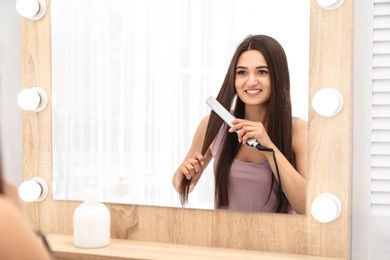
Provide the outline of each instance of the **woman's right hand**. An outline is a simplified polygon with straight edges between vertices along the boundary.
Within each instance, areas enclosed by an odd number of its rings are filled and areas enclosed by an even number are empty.
[[[202,172],[203,174],[204,157],[201,153],[197,151],[191,158],[186,158],[179,167],[175,173],[174,180],[174,185],[175,189],[179,192],[180,183],[181,183],[184,178],[191,181],[190,187],[190,191],[192,191],[197,182],[201,176]]]

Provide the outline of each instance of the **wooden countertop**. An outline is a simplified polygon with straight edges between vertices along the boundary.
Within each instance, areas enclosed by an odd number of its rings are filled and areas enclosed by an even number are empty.
[[[135,259],[139,260],[143,259],[166,260],[164,259],[175,260],[199,260],[206,259],[235,260],[239,259],[274,260],[304,260],[308,259],[321,260],[334,260],[342,258],[335,258],[312,256],[266,252],[246,250],[242,250],[222,248],[206,247],[184,245],[163,243],[158,243],[128,240],[112,239],[110,245],[104,248],[92,249],[84,249],[78,248],[73,245],[71,235],[57,235],[51,234],[46,236],[53,251],[54,259],[59,260],[67,259],[68,260],[104,260]]]

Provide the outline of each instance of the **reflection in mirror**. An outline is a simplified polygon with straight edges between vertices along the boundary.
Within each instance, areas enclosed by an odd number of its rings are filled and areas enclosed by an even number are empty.
[[[100,181],[102,190],[102,201],[118,203],[180,207],[179,197],[172,185],[172,175],[186,154],[198,122],[211,111],[204,101],[210,96],[216,96],[222,83],[233,52],[242,39],[249,34],[267,34],[278,40],[286,51],[290,68],[293,114],[307,120],[309,68],[309,33],[310,7],[308,1],[270,0],[160,0],[138,1],[114,0],[52,0],[52,68],[53,108],[52,112],[53,198],[59,200],[83,200],[83,193],[89,181]],[[188,207],[209,209],[213,208],[214,183],[212,169],[209,165],[191,195]]]

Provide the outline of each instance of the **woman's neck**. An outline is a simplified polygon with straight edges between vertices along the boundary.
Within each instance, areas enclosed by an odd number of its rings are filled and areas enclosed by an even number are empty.
[[[265,124],[268,117],[268,106],[259,106],[245,105],[245,119],[252,121],[263,122],[261,123]]]

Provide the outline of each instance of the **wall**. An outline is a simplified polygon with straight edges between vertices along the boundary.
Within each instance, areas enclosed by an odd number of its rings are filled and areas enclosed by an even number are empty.
[[[3,151],[3,159],[5,178],[12,183],[18,186],[23,181],[22,164],[22,112],[17,104],[16,99],[19,92],[22,88],[22,74],[21,43],[21,17],[17,12],[15,6],[16,1],[8,0],[0,2],[0,114]]]
[[[376,154],[371,154],[372,148],[371,138],[372,138],[372,128],[373,104],[372,99],[374,92],[373,85],[374,49],[373,51],[374,33],[374,13],[381,13],[381,18],[389,17],[388,12],[379,12],[378,7],[374,8],[374,4],[384,3],[387,1],[375,0],[356,0],[355,5],[355,55],[354,112],[353,127],[354,131],[353,152],[353,177],[352,175],[353,187],[352,236],[352,259],[357,260],[364,260],[368,259],[377,260],[385,260],[389,259],[390,251],[389,243],[390,239],[390,217],[384,216],[375,216],[372,212],[372,197],[371,193],[372,187],[371,179],[374,165],[371,158]],[[382,130],[390,129],[388,125],[384,124],[380,126]],[[389,91],[375,94],[385,97]],[[390,153],[384,148],[382,152],[384,155]],[[383,188],[383,193],[386,193],[386,188]],[[381,143],[385,148],[386,142]],[[390,111],[384,113],[389,116]],[[389,45],[388,41],[382,43]],[[387,22],[387,28],[389,28],[389,22]],[[388,201],[383,203],[388,205]]]

